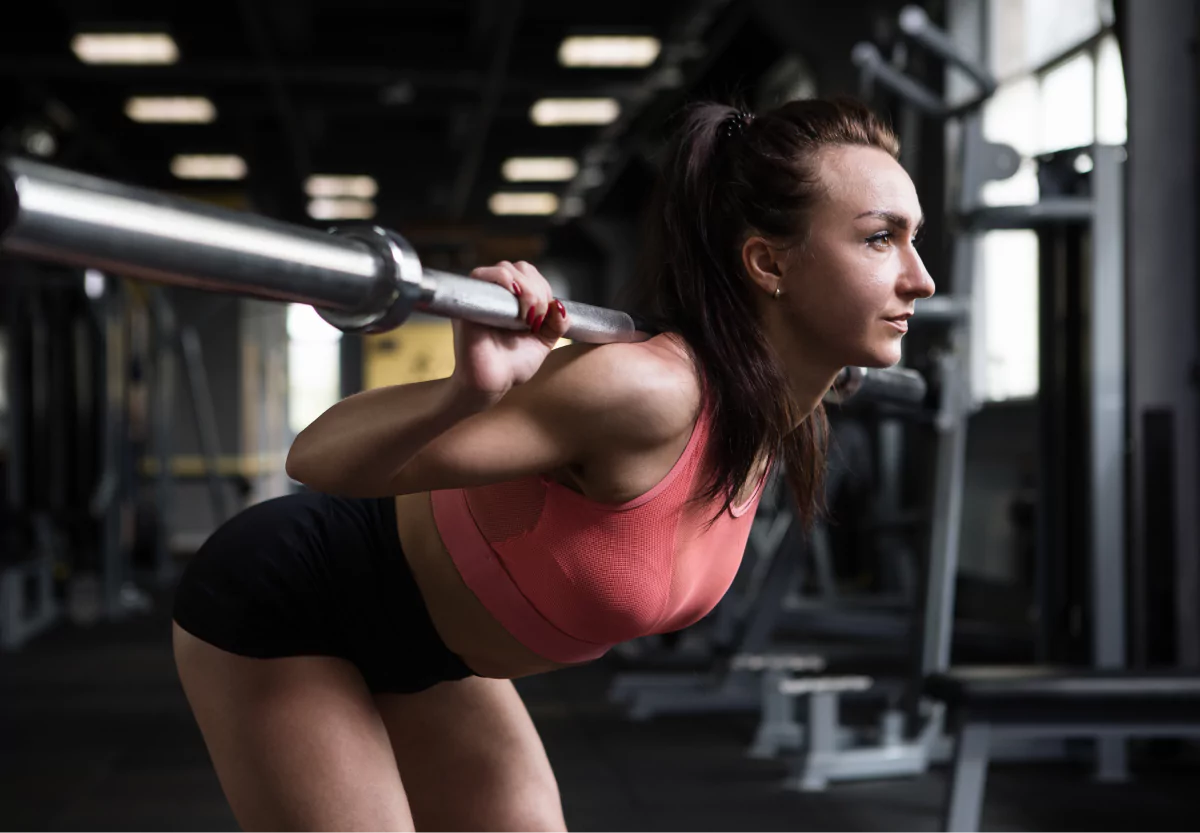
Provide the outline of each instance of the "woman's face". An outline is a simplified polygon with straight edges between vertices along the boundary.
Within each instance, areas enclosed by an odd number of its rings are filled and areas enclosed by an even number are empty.
[[[854,146],[825,149],[820,156],[820,173],[825,193],[810,215],[810,229],[806,242],[787,250],[778,265],[782,295],[771,304],[782,304],[783,324],[798,354],[832,368],[847,366],[884,367],[896,364],[901,358],[901,342],[917,298],[931,297],[936,289],[913,243],[923,223],[921,206],[910,177],[893,157],[876,148]]]

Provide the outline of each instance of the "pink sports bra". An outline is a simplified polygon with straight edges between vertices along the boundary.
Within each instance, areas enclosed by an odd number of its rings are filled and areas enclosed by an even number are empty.
[[[676,464],[654,488],[636,499],[618,505],[595,502],[542,475],[483,487],[437,491],[431,495],[434,517],[441,537],[463,579],[485,607],[517,639],[535,653],[556,662],[573,663],[595,659],[620,642],[646,635],[681,629],[701,619],[714,608],[730,586],[741,561],[768,469],[745,505],[728,509],[709,529],[703,527],[717,507],[687,503],[702,486],[702,461],[709,436],[709,416],[706,407],[696,422],[690,440]]]

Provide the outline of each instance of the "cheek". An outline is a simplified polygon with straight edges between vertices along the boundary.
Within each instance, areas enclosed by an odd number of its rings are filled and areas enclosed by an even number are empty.
[[[895,281],[892,269],[881,259],[876,263],[866,263],[852,273],[846,275],[845,285],[850,301],[863,313],[877,316],[881,309],[885,308],[892,293]]]
[[[828,259],[824,269],[811,274],[821,276],[805,286],[797,311],[809,324],[826,331],[831,325],[842,331],[859,330],[878,317],[887,307],[894,283],[883,258],[874,259],[867,257],[844,256]]]

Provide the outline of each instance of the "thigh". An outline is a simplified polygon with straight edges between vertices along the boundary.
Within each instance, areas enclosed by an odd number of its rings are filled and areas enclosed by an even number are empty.
[[[172,631],[178,674],[224,791],[241,828],[247,830],[412,830],[412,818],[385,726],[361,675],[349,662],[335,657],[314,656],[256,659],[230,654],[195,637],[175,624]]]
[[[566,829],[556,780],[537,730],[511,681],[470,676],[464,680],[442,683],[419,694],[377,694],[375,699],[388,731],[418,830],[536,831]]]

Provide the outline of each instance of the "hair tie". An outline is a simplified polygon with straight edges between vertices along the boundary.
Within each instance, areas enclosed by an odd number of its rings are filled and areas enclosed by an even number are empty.
[[[754,118],[753,114],[745,111],[741,111],[727,117],[719,126],[720,135],[727,139],[743,135],[746,128],[750,125]]]

